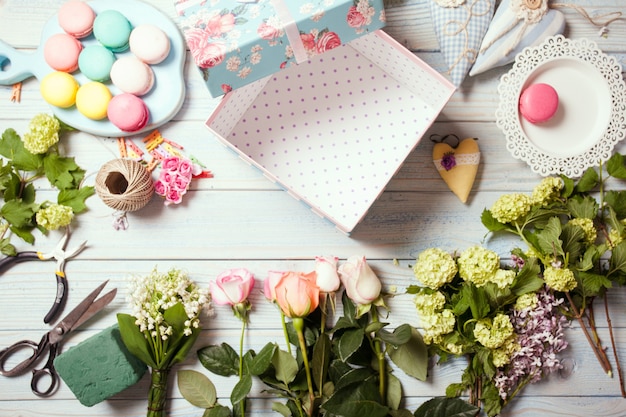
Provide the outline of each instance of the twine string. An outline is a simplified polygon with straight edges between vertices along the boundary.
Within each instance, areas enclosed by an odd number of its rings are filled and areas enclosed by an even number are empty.
[[[140,163],[134,160],[128,159],[115,159],[104,164],[96,176],[95,187],[96,192],[106,205],[120,212],[129,212],[136,211],[144,207],[150,200],[154,192],[154,185],[149,171]]]

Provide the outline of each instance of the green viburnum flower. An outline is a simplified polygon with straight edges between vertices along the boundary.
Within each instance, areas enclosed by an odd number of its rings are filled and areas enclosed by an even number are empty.
[[[39,210],[36,214],[36,221],[38,225],[48,230],[56,230],[62,227],[68,226],[74,218],[74,213],[72,208],[68,206],[56,204],[52,204],[47,207]]]
[[[490,210],[491,213],[494,218],[501,223],[510,223],[526,215],[530,210],[532,203],[531,197],[525,194],[519,193],[514,193],[512,194],[506,194],[501,196],[492,206]]]
[[[573,271],[567,268],[555,268],[550,266],[545,269],[544,274],[544,280],[549,287],[557,291],[566,292],[573,290],[577,286],[577,282],[574,276]]]
[[[615,229],[611,229],[609,232],[608,237],[608,241],[610,249],[614,249],[617,245],[623,241],[623,238],[619,231]]]
[[[456,321],[456,319],[452,310],[445,309],[440,312],[420,316],[420,321],[423,331],[424,329],[423,339],[426,344],[439,343],[442,341],[442,336],[453,331]]]
[[[423,291],[415,295],[414,301],[417,310],[420,315],[425,315],[432,314],[442,309],[445,305],[446,300],[444,294],[438,291],[437,292],[429,293]]]
[[[27,132],[23,134],[22,140],[26,149],[33,154],[42,154],[48,151],[48,149],[59,141],[60,122],[56,117],[46,114],[38,114],[32,118],[29,124]]]
[[[447,343],[445,346],[445,350],[450,353],[456,355],[461,355],[464,351],[464,347],[461,345],[453,343]]]
[[[439,288],[443,285],[452,281],[457,272],[457,266],[454,260],[450,254],[438,248],[430,248],[420,253],[413,268],[414,275],[418,280],[428,287],[435,290]]]
[[[514,334],[513,336],[506,339],[502,346],[492,351],[492,358],[494,366],[501,367],[510,363],[514,353],[518,351],[521,347]]]
[[[585,242],[590,245],[596,241],[597,237],[597,232],[594,226],[593,220],[588,218],[574,218],[569,221],[570,224],[576,225],[582,228],[585,235]]]
[[[494,320],[488,318],[482,319],[477,322],[473,332],[476,339],[484,346],[490,349],[496,349],[502,346],[508,338],[510,338],[514,333],[513,326],[508,315],[499,313],[492,319]]]
[[[555,201],[559,196],[564,184],[562,179],[557,177],[546,177],[534,188],[531,196],[532,204],[539,204],[545,207],[549,204]]]
[[[518,297],[514,306],[514,310],[521,311],[525,309],[533,309],[537,306],[538,298],[536,293],[527,293]]]
[[[496,284],[500,289],[504,289],[511,285],[514,280],[516,275],[515,271],[511,270],[498,269],[490,281]]]
[[[472,246],[464,251],[457,260],[459,270],[459,274],[463,280],[474,283],[477,286],[482,286],[491,280],[498,270],[500,265],[500,258],[496,253],[480,246]]]

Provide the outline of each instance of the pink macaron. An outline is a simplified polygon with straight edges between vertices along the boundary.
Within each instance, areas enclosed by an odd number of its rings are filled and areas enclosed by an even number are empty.
[[[78,39],[86,37],[92,33],[93,25],[96,15],[92,8],[84,2],[79,0],[70,0],[62,5],[59,10],[57,16],[60,27],[68,34]]]
[[[133,55],[125,55],[117,59],[112,65],[110,73],[110,78],[113,84],[123,92],[141,96],[147,94],[153,87],[155,78],[154,73],[151,67]]]
[[[551,119],[557,111],[559,103],[559,99],[558,94],[552,86],[544,83],[536,83],[525,88],[520,97],[519,102],[519,111],[522,116],[531,123],[536,124],[545,122]]]
[[[55,70],[69,73],[78,69],[78,58],[82,48],[82,44],[74,37],[65,33],[58,33],[49,37],[45,42],[43,52],[46,63]]]
[[[149,121],[150,115],[148,107],[142,99],[132,94],[127,93],[123,93],[113,97],[108,104],[107,113],[108,120],[121,130],[125,132],[135,132],[145,127]]]

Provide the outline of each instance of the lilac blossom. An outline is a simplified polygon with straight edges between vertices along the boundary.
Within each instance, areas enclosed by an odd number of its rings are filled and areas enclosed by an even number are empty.
[[[494,381],[500,395],[503,400],[511,399],[525,384],[538,382],[543,377],[563,367],[557,354],[565,349],[568,345],[564,335],[564,329],[568,323],[567,319],[559,310],[564,302],[562,298],[557,299],[551,291],[544,289],[537,293],[537,304],[533,307],[529,307],[518,310],[514,309],[509,313],[520,347],[513,355],[509,364],[497,370]]]

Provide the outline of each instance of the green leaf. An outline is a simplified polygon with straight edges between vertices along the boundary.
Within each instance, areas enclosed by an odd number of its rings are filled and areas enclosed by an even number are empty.
[[[539,276],[540,268],[536,259],[526,261],[524,266],[517,275],[511,290],[516,296],[521,296],[521,295],[537,291],[544,285],[544,281]]]
[[[11,200],[4,203],[0,209],[0,215],[9,223],[13,226],[19,228],[27,226],[33,226],[32,219],[38,209],[38,204],[29,204],[25,203],[20,200]]]
[[[400,380],[391,373],[389,371],[387,374],[387,392],[386,405],[390,407],[393,410],[397,410],[400,406],[402,399],[402,386]]]
[[[593,190],[599,183],[599,178],[598,174],[594,168],[590,166],[583,174],[576,185],[576,191],[582,193],[588,192]]]
[[[198,357],[202,365],[211,372],[217,375],[226,376],[238,375],[239,369],[239,356],[229,344],[223,343],[220,345],[212,345],[199,349],[197,352]]]
[[[285,384],[291,383],[295,378],[297,374],[299,369],[298,364],[295,358],[287,352],[277,349],[274,354],[272,362],[276,371],[276,379],[277,379]]]
[[[344,389],[344,388],[353,384],[358,384],[371,378],[374,373],[373,369],[367,368],[351,368],[343,374],[335,384],[335,392]]]
[[[10,129],[5,130],[0,141],[0,154],[11,160],[13,165],[19,170],[36,172],[43,167],[43,156],[33,154],[24,148],[23,142],[14,129]]]
[[[280,414],[285,417],[291,417],[292,415],[291,411],[288,406],[283,403],[277,402],[273,402],[272,405],[272,410],[279,413]]]
[[[262,374],[270,368],[274,354],[278,347],[276,343],[269,342],[261,350],[254,358],[251,362],[249,369],[249,372],[253,375],[257,376]]]
[[[163,358],[161,358],[161,363],[157,363],[160,369],[168,367],[185,359],[189,351],[195,342],[199,334],[199,329],[192,329],[192,335],[185,335],[185,322],[189,319],[182,303],[178,302],[173,306],[164,311],[164,320],[168,325],[172,327],[172,333],[168,338],[167,351]]]
[[[416,410],[414,414],[415,417],[476,417],[481,409],[459,398],[436,397],[427,401]]]
[[[617,245],[613,248],[611,255],[610,262],[610,268],[612,271],[616,270],[621,271],[626,273],[626,241],[622,241]]]
[[[51,184],[60,190],[77,188],[78,184],[75,180],[73,172],[80,169],[72,157],[62,157],[54,153],[47,153],[44,158],[44,168],[45,174]]]
[[[60,204],[71,207],[73,210],[74,214],[78,214],[86,210],[87,207],[85,203],[86,199],[93,195],[95,192],[94,187],[86,186],[79,189],[71,189],[61,190],[57,198],[57,203]]]
[[[177,373],[177,382],[180,393],[186,400],[196,407],[205,408],[211,408],[216,404],[217,398],[216,388],[209,378],[199,372],[192,370],[179,370]]]
[[[122,340],[127,349],[131,353],[148,366],[154,369],[158,369],[155,360],[153,359],[148,346],[148,341],[135,323],[136,319],[132,315],[121,313],[117,313],[117,319]]]
[[[615,212],[618,218],[626,218],[626,191],[620,191],[610,190],[605,193],[605,201]]]
[[[598,209],[598,203],[593,197],[589,196],[577,196],[576,198],[572,198],[567,201],[567,207],[573,217],[580,218],[594,219],[597,215]]]
[[[378,383],[373,379],[369,379],[358,383],[352,384],[340,390],[336,390],[333,394],[322,406],[327,412],[344,417],[386,417],[390,409],[382,404],[378,389]]]
[[[340,338],[338,344],[338,350],[339,356],[341,360],[346,361],[359,349],[363,342],[365,333],[363,329],[358,328],[356,329],[348,330],[343,333]]]
[[[401,345],[394,349],[388,351],[389,358],[404,372],[408,375],[422,381],[426,380],[428,369],[428,348],[424,342],[420,333],[416,329],[411,328],[411,335],[409,341]]]
[[[411,339],[412,335],[412,327],[406,323],[399,326],[391,333],[385,330],[378,331],[378,336],[386,343],[392,345],[396,347],[406,343]]]
[[[584,289],[585,293],[589,295],[598,295],[604,290],[612,287],[612,282],[605,275],[591,273],[582,271],[578,271],[577,274],[580,279]]]
[[[230,398],[231,402],[233,405],[245,400],[252,387],[252,376],[249,374],[244,374],[233,388]]]
[[[322,391],[323,385],[326,381],[327,372],[330,361],[331,351],[331,341],[326,333],[320,335],[313,349],[313,354],[311,362],[311,371],[314,382],[320,392]]]
[[[490,210],[484,209],[481,215],[481,221],[484,226],[491,232],[495,232],[507,229],[506,225],[501,223],[494,218]]]
[[[14,245],[11,244],[9,238],[4,238],[0,239],[0,253],[7,256],[13,256],[17,255],[17,251]]]
[[[208,409],[204,411],[203,417],[230,417],[231,413],[229,408],[219,404],[217,404],[213,407]]]
[[[558,218],[552,217],[548,222],[545,228],[536,234],[540,248],[543,253],[555,253],[563,255],[562,243],[559,237],[561,233],[561,224]]]
[[[606,167],[607,165],[607,170],[608,174],[616,178],[622,179],[626,179],[626,167],[624,163],[624,156],[616,152],[612,156],[607,162]]]

